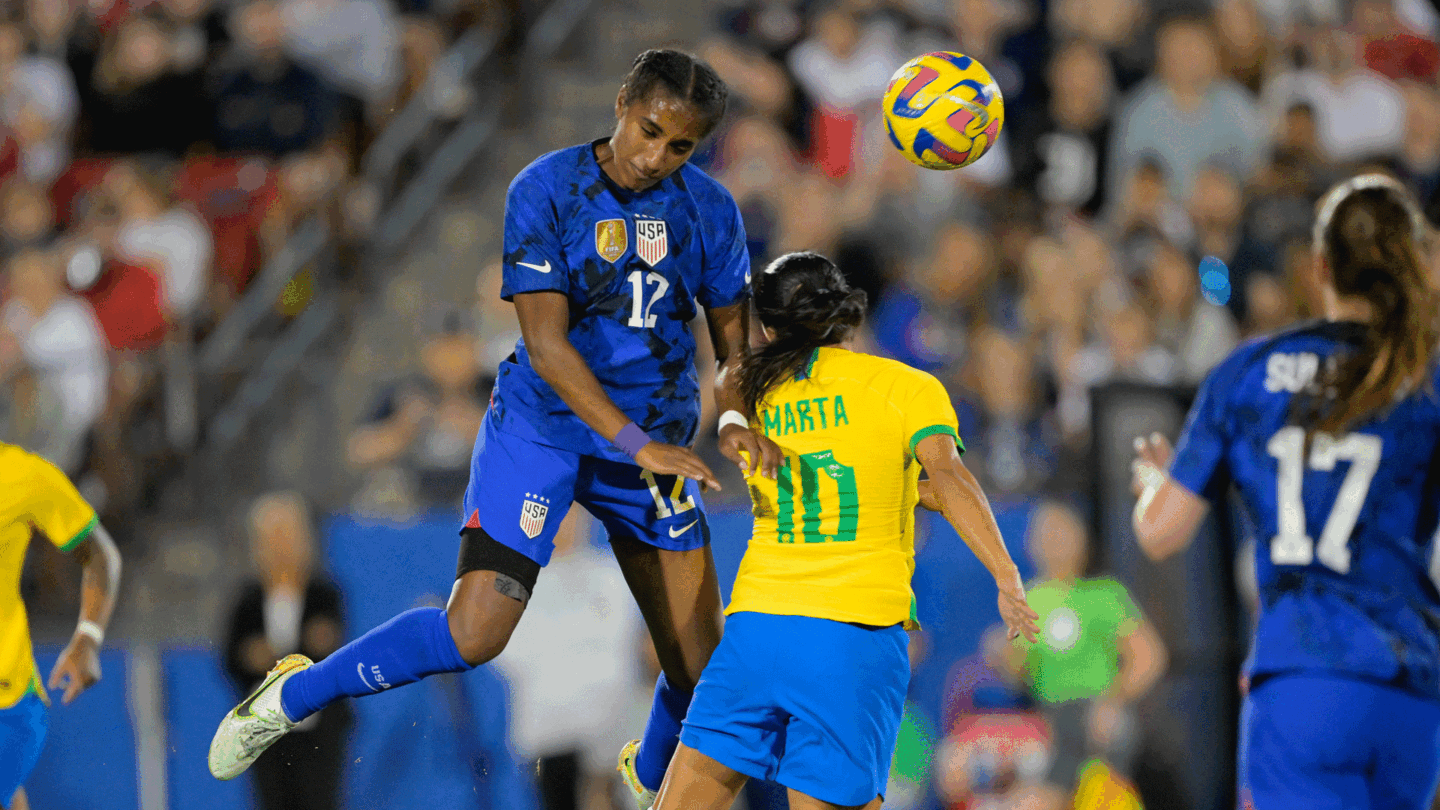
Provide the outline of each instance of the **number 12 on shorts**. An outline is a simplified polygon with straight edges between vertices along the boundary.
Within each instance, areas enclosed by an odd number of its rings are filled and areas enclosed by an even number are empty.
[[[777,539],[779,543],[796,543],[795,508],[796,477],[799,481],[801,512],[800,541],[806,543],[855,541],[859,507],[854,468],[840,463],[830,449],[806,454],[787,455],[777,471],[778,500],[777,517]],[[834,516],[836,521],[834,533],[822,532],[822,517]],[[834,482],[833,494],[821,495],[821,482],[824,478]]]

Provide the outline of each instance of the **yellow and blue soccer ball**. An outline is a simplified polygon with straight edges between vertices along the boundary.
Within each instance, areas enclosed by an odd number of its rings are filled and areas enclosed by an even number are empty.
[[[1004,120],[1004,106],[1000,89],[987,69],[978,61],[962,54],[942,51],[921,55],[904,64],[891,78],[882,101],[884,118],[889,139],[907,160],[925,168],[946,170],[964,167],[978,160],[996,141]]]

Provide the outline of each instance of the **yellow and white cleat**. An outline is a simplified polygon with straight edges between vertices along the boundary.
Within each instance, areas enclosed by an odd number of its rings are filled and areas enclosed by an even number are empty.
[[[209,771],[218,779],[229,780],[244,772],[267,748],[296,725],[287,718],[281,707],[280,697],[283,684],[294,674],[313,665],[312,661],[303,655],[291,654],[280,660],[259,687],[223,719],[211,743],[208,758]]]
[[[637,803],[638,810],[651,810],[657,798],[657,791],[650,790],[644,787],[640,781],[634,765],[638,754],[640,739],[629,741],[621,750],[617,768],[626,786],[633,794]]]

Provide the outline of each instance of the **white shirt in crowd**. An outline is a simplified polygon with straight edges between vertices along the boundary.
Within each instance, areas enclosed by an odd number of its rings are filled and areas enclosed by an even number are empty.
[[[518,627],[503,653],[496,660],[512,687],[512,741],[517,751],[530,758],[577,751],[588,768],[597,770],[609,761],[635,730],[626,723],[638,673],[640,616],[613,556],[583,541],[573,551],[553,557],[543,572]]]
[[[184,208],[175,207],[152,219],[128,221],[119,231],[117,239],[120,256],[128,262],[151,267],[160,275],[166,309],[172,313],[186,316],[193,315],[201,303],[206,291],[214,249],[210,231],[199,217]]]
[[[385,0],[283,0],[282,11],[286,24],[288,49],[295,58],[316,70],[345,92],[367,102],[380,102],[392,93],[400,81],[399,30],[393,12]]]
[[[63,296],[38,316],[19,300],[11,300],[0,312],[0,324],[19,339],[23,360],[34,371],[45,400],[59,409],[55,436],[46,444],[73,451],[103,411],[107,400],[108,370],[105,340],[93,312],[87,303],[73,296]],[[73,459],[51,458],[64,468]]]

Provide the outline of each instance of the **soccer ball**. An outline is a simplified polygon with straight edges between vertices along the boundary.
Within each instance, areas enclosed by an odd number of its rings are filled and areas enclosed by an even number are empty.
[[[961,168],[978,160],[996,141],[1004,119],[1003,99],[998,86],[986,68],[975,59],[958,53],[940,51],[921,55],[904,64],[892,77],[883,96],[882,110],[890,140],[907,160],[922,167],[943,170]]]

